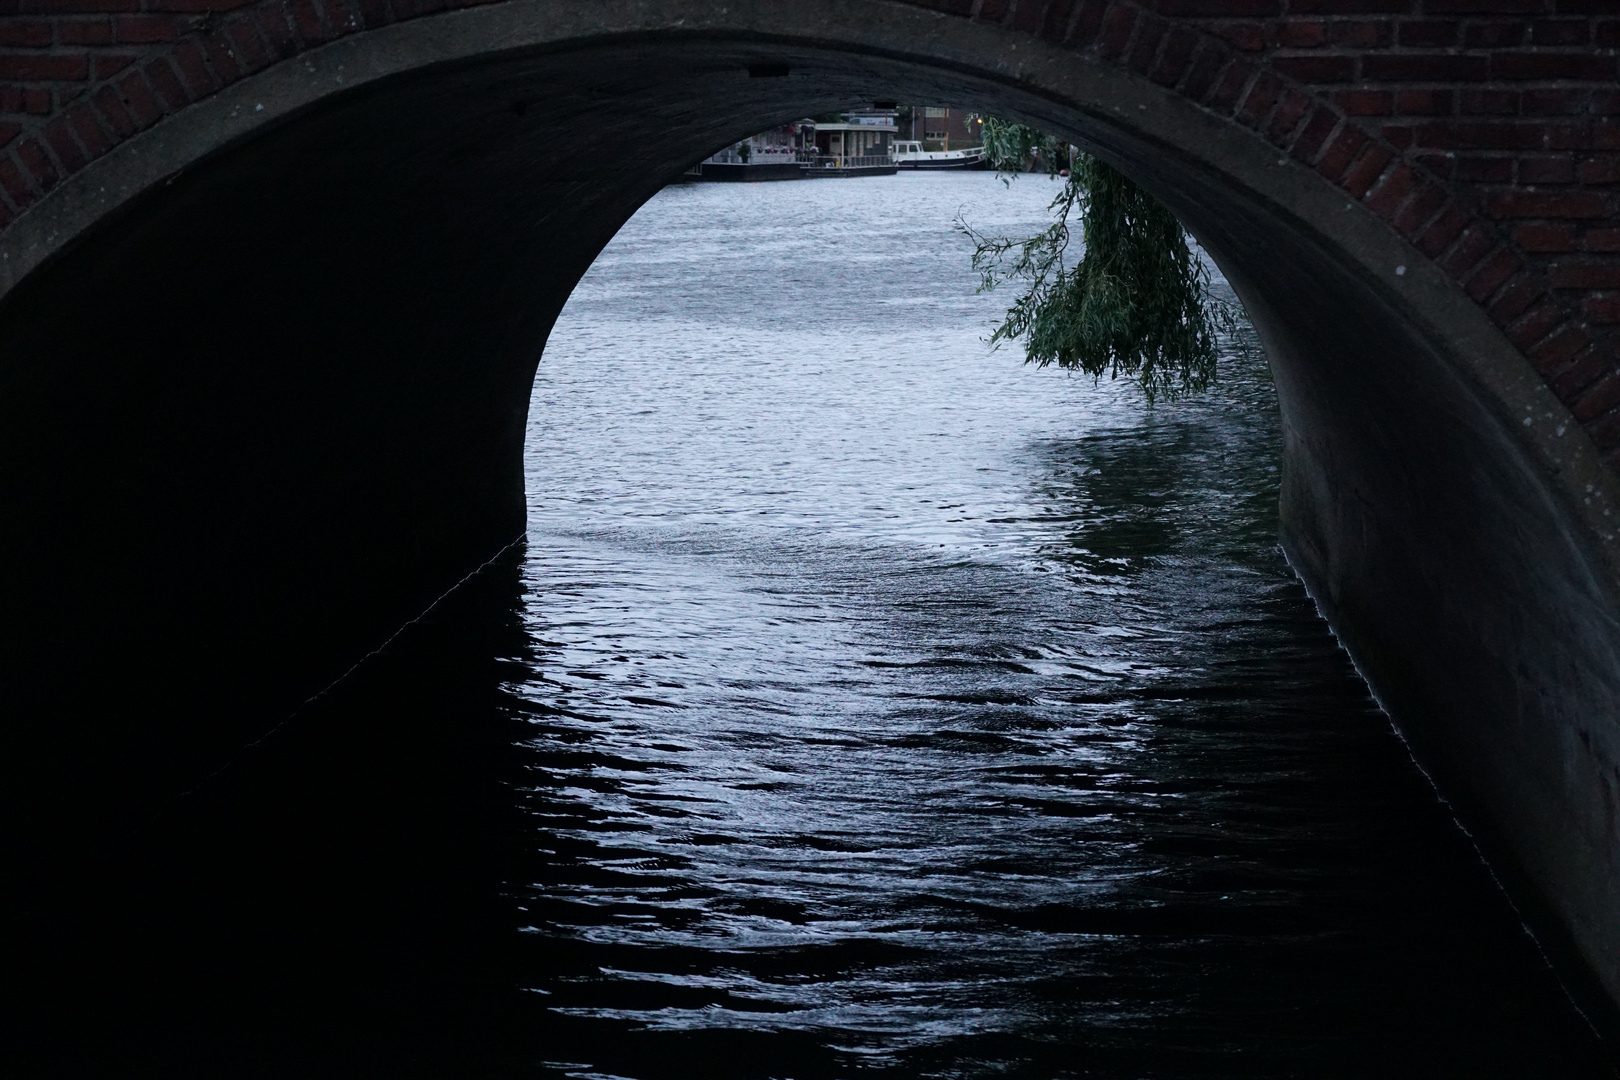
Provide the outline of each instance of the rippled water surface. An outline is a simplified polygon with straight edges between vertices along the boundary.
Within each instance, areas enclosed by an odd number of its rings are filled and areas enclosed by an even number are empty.
[[[1045,181],[967,174],[666,189],[623,230],[578,288],[553,335],[531,405],[526,627],[534,651],[510,689],[528,722],[525,802],[543,867],[518,890],[530,958],[522,981],[542,1003],[546,1070],[568,1076],[1112,1076],[1523,1075],[1581,1051],[1587,1037],[1466,843],[1408,758],[1276,547],[1279,421],[1263,358],[1230,341],[1218,390],[1195,402],[1147,409],[1134,388],[1032,369],[981,342],[1006,299],[976,294],[955,214],[993,230],[1032,230],[1053,190]]]
[[[1218,390],[1195,402],[1146,409],[1133,388],[1031,369],[981,343],[1005,299],[975,294],[956,213],[987,229],[1028,230],[1041,223],[1047,182],[969,174],[670,188],[651,201],[599,258],[556,325],[534,390],[528,457],[528,545],[475,576],[343,681],[129,839],[8,979],[21,1011],[0,1018],[0,1063],[18,1031],[25,1077],[634,1078],[1024,1077],[1029,1078],[1612,1077],[1594,1038],[1322,623],[1276,547],[1279,422],[1263,359],[1229,341]]]

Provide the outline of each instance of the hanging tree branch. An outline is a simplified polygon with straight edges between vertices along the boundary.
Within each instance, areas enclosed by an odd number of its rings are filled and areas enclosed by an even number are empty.
[[[974,242],[973,268],[981,274],[981,293],[1017,280],[1025,289],[989,338],[993,346],[1023,338],[1027,362],[1081,370],[1095,377],[1136,377],[1149,402],[1174,399],[1204,390],[1214,377],[1217,334],[1234,332],[1239,317],[1234,305],[1212,295],[1208,268],[1192,255],[1184,229],[1169,211],[1117,170],[1087,155],[1070,155],[1068,147],[1032,128],[986,117],[982,134],[987,158],[1004,175],[1037,159],[1054,175],[1067,163],[1068,180],[1049,207],[1056,219],[1047,230],[1026,239],[987,236],[958,218],[957,227]],[[1078,258],[1071,258],[1071,215],[1078,214],[1081,248]]]

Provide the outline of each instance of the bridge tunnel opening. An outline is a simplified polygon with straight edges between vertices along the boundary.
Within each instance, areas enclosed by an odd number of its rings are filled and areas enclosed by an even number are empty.
[[[1257,185],[1254,175],[1290,169],[1259,141],[1202,137],[1194,120],[1161,117],[1154,87],[1126,79],[1091,97],[1065,95],[913,51],[848,48],[805,39],[693,34],[635,35],[444,61],[318,99],[245,138],[210,148],[58,251],[0,299],[0,523],[9,805],[17,889],[33,889],[63,845],[116,834],[118,822],[160,806],[284,718],[524,531],[522,455],[528,396],[549,330],[577,281],[620,226],[667,181],[713,150],[773,124],[871,99],[964,102],[1059,133],[1121,168],[1175,210],[1239,293],[1267,348],[1284,418],[1283,537],[1292,559],[1385,702],[1470,819],[1485,824],[1611,987],[1620,928],[1595,915],[1620,879],[1606,841],[1616,824],[1603,734],[1581,724],[1614,699],[1617,637],[1599,561],[1537,462],[1514,440],[1515,420],[1461,371],[1453,341],[1389,287],[1406,269],[1351,224],[1334,231],[1339,193]]]

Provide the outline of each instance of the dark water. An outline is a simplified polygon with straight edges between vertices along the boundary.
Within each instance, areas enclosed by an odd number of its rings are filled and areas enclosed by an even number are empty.
[[[700,1077],[1590,1077],[1611,1075],[1598,1044],[1320,620],[1276,548],[1278,417],[1263,362],[1232,341],[1219,390],[1200,401],[1146,410],[1133,390],[1033,370],[979,344],[1001,300],[974,295],[953,213],[1012,230],[1039,221],[1046,188],[967,175],[671,189],[652,201],[594,266],[556,328],[535,392],[529,453],[530,537],[285,729],[145,832],[82,927],[92,959],[64,963],[40,1000],[72,1002],[67,1033],[31,1041],[27,1069],[42,1075]]]
[[[548,1068],[558,1075],[1270,1076],[1369,1075],[1409,1069],[1529,1075],[1587,1039],[1463,838],[1406,755],[1276,549],[1278,418],[1263,362],[1233,343],[1219,391],[1198,402],[1146,411],[1135,391],[1028,369],[978,343],[1003,300],[975,295],[952,213],[1011,230],[1038,221],[1050,188],[1027,178],[1009,190],[984,174],[821,185],[671,189],[641,213],[595,266],[566,311],[534,395],[526,622],[535,651],[516,693],[533,723],[530,810],[546,869],[520,896],[535,959],[525,981],[547,1008]]]

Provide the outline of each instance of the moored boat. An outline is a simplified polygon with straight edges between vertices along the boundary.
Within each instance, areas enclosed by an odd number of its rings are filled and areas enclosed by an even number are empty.
[[[806,177],[850,177],[892,175],[897,171],[890,154],[892,139],[897,131],[895,113],[893,108],[873,108],[846,111],[833,120],[823,119],[816,122],[814,131],[815,157],[806,163]]]
[[[972,147],[954,150],[931,151],[923,149],[923,144],[918,141],[896,141],[893,145],[892,157],[894,162],[899,168],[916,169],[962,169],[980,167],[984,164],[983,147]]]
[[[814,127],[813,121],[803,120],[758,133],[732,146],[721,149],[687,170],[681,179],[711,181],[761,181],[799,179],[805,175],[804,164],[815,160]]]

